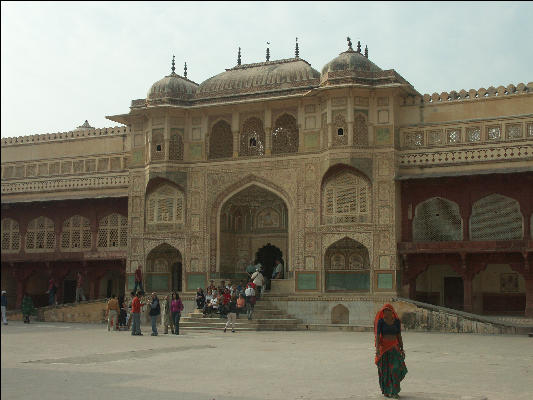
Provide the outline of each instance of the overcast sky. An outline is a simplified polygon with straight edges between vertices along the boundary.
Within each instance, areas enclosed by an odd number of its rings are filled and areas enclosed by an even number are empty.
[[[242,47],[242,63],[265,61],[266,41],[270,42],[271,60],[293,57],[295,37],[299,38],[300,56],[321,72],[322,66],[346,49],[346,36],[369,46],[369,59],[383,69],[395,69],[421,93],[427,93],[533,82],[533,3],[418,3],[357,3],[313,2],[159,3],[153,2],[41,3],[1,2],[1,137],[69,131],[82,124],[86,119],[96,128],[115,126],[104,116],[129,112],[130,100],[144,98],[154,82],[169,74],[172,55],[176,56],[177,73],[183,74],[183,63],[187,61],[189,79],[199,83],[237,64],[237,47]]]

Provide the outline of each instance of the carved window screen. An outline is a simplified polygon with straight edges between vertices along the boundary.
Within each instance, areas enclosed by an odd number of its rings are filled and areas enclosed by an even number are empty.
[[[368,129],[367,120],[365,115],[361,113],[356,113],[354,119],[354,137],[353,144],[357,146],[368,146]]]
[[[152,131],[152,137],[151,150],[152,160],[163,160],[165,152],[164,149],[164,138],[162,129],[156,129]]]
[[[54,251],[55,245],[55,235],[54,224],[52,220],[43,216],[36,218],[29,222],[26,237],[26,251],[34,251],[45,252]]]
[[[265,133],[263,127],[263,122],[258,118],[253,117],[249,118],[243,123],[240,136],[240,150],[239,155],[244,156],[260,156],[264,155]]]
[[[231,126],[224,120],[219,120],[213,127],[210,134],[209,139],[209,159],[226,158],[231,158],[233,155],[233,135],[231,130]]]
[[[184,223],[184,194],[176,188],[169,185],[163,185],[158,188],[148,196],[146,212],[147,224],[169,223],[178,224]]]
[[[61,249],[65,251],[78,251],[91,249],[92,245],[92,237],[90,223],[88,219],[78,215],[75,215],[66,220],[63,225],[61,236]]]
[[[324,187],[323,198],[323,211],[325,224],[353,223],[358,222],[366,222],[370,220],[370,198],[369,200],[370,192],[369,184],[365,179],[347,171],[339,174],[329,180]]]
[[[98,241],[97,246],[100,248],[127,248],[127,243],[128,221],[127,217],[117,213],[113,213],[103,218],[99,221],[98,232]]]
[[[296,120],[291,114],[284,114],[276,120],[272,134],[272,154],[293,153],[298,152],[298,148],[299,134]]]
[[[172,134],[170,138],[169,145],[169,159],[172,160],[183,160],[183,140],[180,134]]]
[[[462,240],[462,220],[460,213],[459,206],[455,203],[449,200],[440,198],[432,198],[416,206],[415,211],[415,216],[413,220],[413,240],[417,242],[442,241],[455,241]]]
[[[520,205],[516,200],[497,194],[492,194],[475,202],[472,208],[472,214],[470,220],[470,237],[472,241],[495,240],[507,240],[522,239],[523,235],[523,218],[520,209]]]
[[[18,222],[10,218],[3,218],[1,224],[1,232],[2,236],[1,243],[1,250],[6,253],[13,252],[18,252],[20,249],[20,235],[19,226]]]
[[[343,146],[347,145],[348,141],[348,133],[345,118],[342,113],[338,113],[334,119],[333,146]]]

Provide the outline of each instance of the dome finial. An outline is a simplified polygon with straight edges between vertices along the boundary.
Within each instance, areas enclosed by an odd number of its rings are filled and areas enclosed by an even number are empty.
[[[239,46],[238,50],[238,54],[237,65],[239,65],[240,67],[241,63],[241,49]]]
[[[269,47],[267,47],[266,54],[266,61],[268,62],[270,59],[270,52]],[[270,42],[267,42],[267,46],[270,45]]]
[[[184,68],[184,77],[187,78],[187,64],[185,61]]]
[[[175,56],[173,55],[172,61],[172,65],[171,70],[173,75],[175,72]]]
[[[357,53],[361,53],[361,45],[359,40],[357,43]]]
[[[352,44],[350,37],[347,37],[348,45],[348,51],[353,51]]]
[[[365,45],[365,53],[364,54],[367,59],[368,57],[368,47],[369,46]]]
[[[296,37],[295,55],[295,58],[299,58],[299,51],[298,38]]]

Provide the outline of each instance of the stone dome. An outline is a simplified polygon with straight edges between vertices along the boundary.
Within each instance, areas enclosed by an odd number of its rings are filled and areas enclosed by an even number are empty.
[[[346,51],[341,54],[326,64],[322,69],[321,80],[321,84],[324,85],[348,83],[362,80],[375,79],[384,71],[368,59],[367,55],[363,55],[360,51],[354,51],[351,47]]]
[[[264,92],[297,88],[315,87],[319,85],[320,73],[311,67],[307,61],[299,58],[292,58],[251,64],[239,65],[208,79],[200,84],[198,89],[196,98],[218,97],[248,93]]]
[[[193,97],[197,90],[198,84],[172,72],[171,74],[158,81],[153,84],[148,92],[147,97],[148,100],[153,100],[166,98],[185,99],[189,99]]]

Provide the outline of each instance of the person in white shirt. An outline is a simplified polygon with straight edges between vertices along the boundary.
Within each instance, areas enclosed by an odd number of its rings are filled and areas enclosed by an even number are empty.
[[[248,285],[248,286],[245,291],[246,302],[246,306],[247,316],[249,320],[251,320],[256,300],[255,294],[256,295],[255,291],[252,286]]]
[[[251,278],[253,282],[256,286],[256,298],[260,298],[262,294],[262,288],[265,282],[264,276],[262,274],[260,269],[258,268]]]

